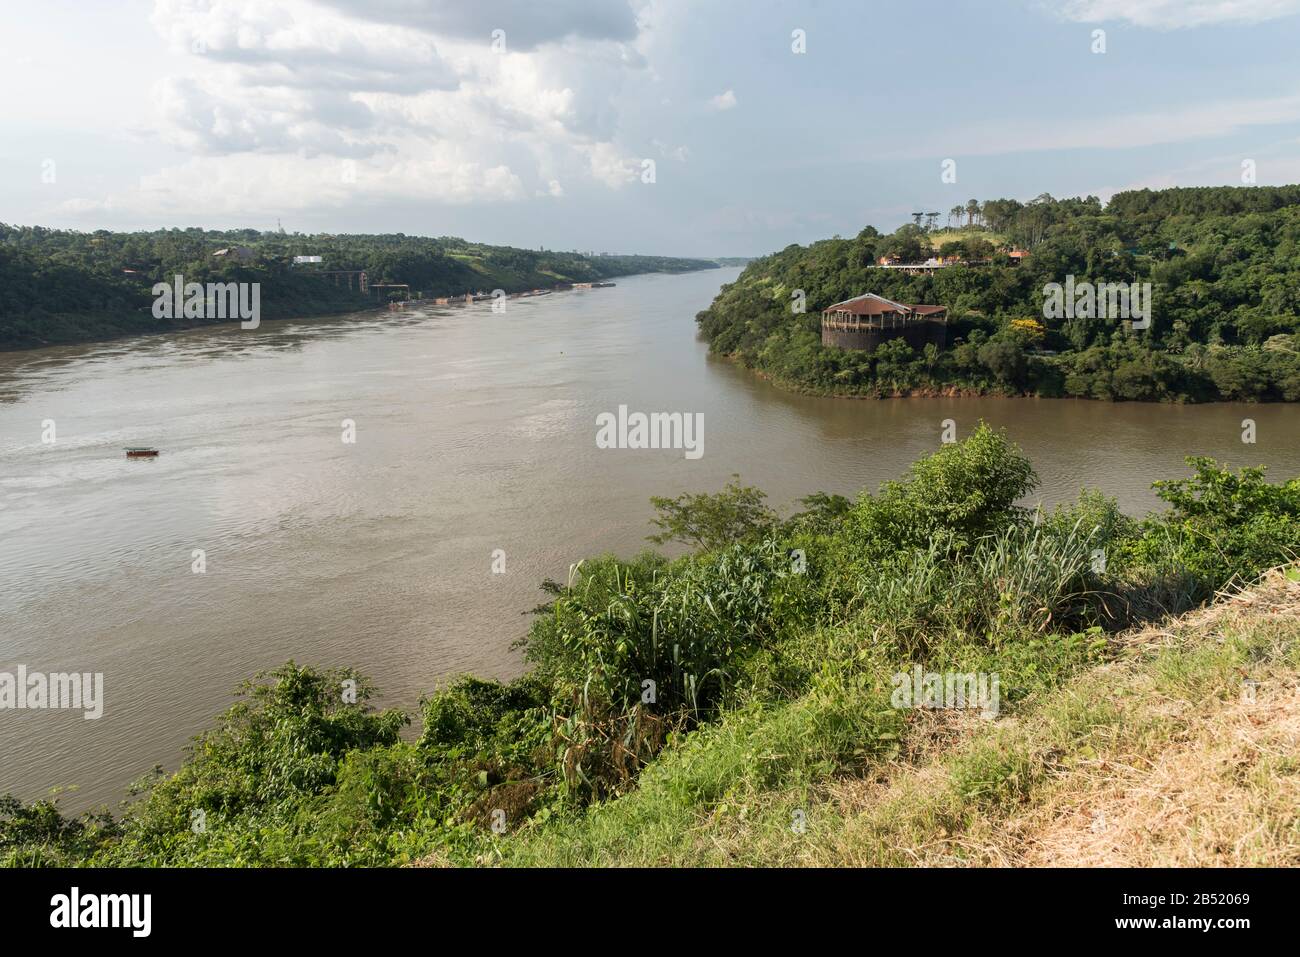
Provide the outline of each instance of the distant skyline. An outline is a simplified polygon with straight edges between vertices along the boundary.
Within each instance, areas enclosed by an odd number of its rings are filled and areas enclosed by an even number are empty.
[[[0,222],[88,230],[198,226],[312,232],[403,232],[517,246],[690,256],[753,256],[874,225],[890,231],[919,211],[947,213],[971,198],[1098,195],[1147,186],[1242,185],[1242,163],[1251,161],[1259,186],[1300,181],[1300,83],[1293,66],[1300,34],[1300,0],[956,0],[939,4],[755,0],[138,0],[23,3],[3,0],[0,79],[7,96],[0,128]],[[953,160],[956,182],[943,181],[944,160]]]

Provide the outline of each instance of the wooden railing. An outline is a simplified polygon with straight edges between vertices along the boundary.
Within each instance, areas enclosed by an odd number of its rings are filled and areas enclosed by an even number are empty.
[[[946,313],[920,316],[907,316],[893,313],[876,317],[865,317],[847,313],[835,313],[822,316],[822,328],[838,331],[859,331],[875,329],[881,330],[886,329],[901,328],[911,324],[931,322],[946,322]]]

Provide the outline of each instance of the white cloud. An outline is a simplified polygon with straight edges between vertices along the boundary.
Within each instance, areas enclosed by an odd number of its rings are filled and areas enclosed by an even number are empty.
[[[223,88],[217,84],[190,77],[166,77],[154,85],[153,98],[163,139],[193,153],[219,155],[242,152],[285,152],[326,153],[339,156],[366,156],[381,150],[381,145],[365,134],[374,124],[374,115],[363,102],[334,92],[313,92],[284,88],[249,90]]]
[[[1126,114],[1099,114],[1093,117],[1068,116],[1053,120],[990,120],[973,127],[953,129],[904,153],[878,155],[918,156],[949,155],[957,142],[963,155],[998,155],[1032,151],[1083,149],[1126,149],[1227,136],[1252,127],[1300,122],[1300,92],[1273,97],[1209,101],[1153,112],[1137,112]]]
[[[422,2],[407,0],[322,0],[329,5],[355,16],[427,31],[436,35],[478,40],[487,46],[494,30],[504,30],[507,50],[530,50],[542,44],[574,37],[589,39],[630,41],[636,37],[638,30],[637,20],[628,0],[460,0],[426,0]]]
[[[1112,21],[1124,21],[1143,27],[1162,29],[1190,28],[1213,24],[1255,24],[1300,13],[1300,0],[1066,0],[1062,2],[1051,3],[1063,17],[1072,21],[1090,23]]]
[[[479,0],[475,3],[329,0],[155,0],[151,22],[183,69],[159,78],[152,89],[154,135],[194,158],[143,178],[140,189],[68,199],[61,209],[71,215],[102,211],[231,215],[274,208],[326,207],[403,198],[447,203],[512,201],[531,195],[562,197],[571,178],[617,189],[640,174],[640,160],[619,144],[618,94],[628,74],[647,71],[646,60],[633,46],[640,29],[627,0],[556,0],[543,6],[528,0]],[[344,160],[355,163],[357,181],[345,188],[335,171]],[[508,52],[493,51],[491,30],[506,29]]]
[[[623,155],[612,143],[598,143],[581,148],[587,157],[590,174],[599,181],[612,188],[618,188],[636,180],[640,171],[641,159]]]
[[[711,98],[709,102],[715,109],[722,110],[728,110],[734,108],[737,104],[737,99],[733,90],[729,89]]]
[[[192,53],[201,72],[225,63],[243,66],[241,81],[251,86],[290,87],[315,90],[418,92],[429,89],[455,89],[459,78],[442,60],[432,39],[394,26],[358,22],[333,14],[305,0],[156,0],[151,21],[174,53]]]
[[[684,145],[673,147],[655,138],[652,143],[661,156],[683,162],[688,160],[690,153],[689,149]]]
[[[1295,152],[1300,140],[1290,137],[1263,147],[1248,157],[1235,153],[1207,157],[1179,167],[1150,173],[1117,186],[1106,185],[1087,190],[1107,202],[1117,192],[1142,189],[1162,189],[1176,187],[1242,185],[1242,161],[1249,158],[1256,163],[1257,182],[1261,185],[1274,185],[1300,182],[1300,159]]]
[[[245,153],[219,157],[205,156],[143,176],[138,188],[97,199],[78,197],[63,202],[61,211],[70,215],[90,215],[101,212],[125,211],[153,217],[192,216],[197,209],[214,216],[264,218],[268,209],[287,211],[338,208],[360,203],[428,201],[451,204],[503,202],[521,199],[525,194],[520,178],[504,165],[487,167],[462,153],[453,143],[434,148],[423,146],[403,152],[402,158],[383,157],[376,160],[357,160],[320,156],[314,158]]]

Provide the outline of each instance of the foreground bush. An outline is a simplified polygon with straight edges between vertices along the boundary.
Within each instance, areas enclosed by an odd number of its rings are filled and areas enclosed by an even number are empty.
[[[568,861],[567,853],[522,854],[536,835],[565,834],[606,847],[634,841],[636,828],[658,828],[658,848],[706,806],[721,814],[741,794],[811,788],[835,776],[867,774],[878,762],[917,747],[914,722],[889,705],[889,676],[923,660],[928,666],[1002,674],[1005,706],[1015,710],[1118,651],[1110,635],[1131,624],[1180,610],[1292,558],[1300,540],[1300,480],[1271,485],[1257,468],[1234,474],[1205,459],[1190,460],[1193,476],[1156,484],[1169,509],[1136,522],[1095,491],[1047,514],[1017,504],[1037,483],[1029,461],[1002,434],[981,426],[970,438],[915,463],[907,476],[851,503],[837,496],[809,495],[803,511],[783,521],[751,507],[762,498],[734,485],[717,495],[663,501],[670,528],[695,533],[707,526],[709,548],[673,561],[648,552],[629,561],[606,556],[577,564],[563,585],[553,583],[521,647],[532,672],[510,683],[461,677],[424,700],[419,740],[402,740],[408,714],[371,709],[372,687],[356,672],[287,665],[246,685],[238,702],[195,742],[178,772],[151,776],[119,813],[64,817],[55,801],[0,801],[0,861],[13,865],[379,865],[429,857],[460,863],[496,860],[505,852],[501,833],[528,835],[511,850],[525,860]],[[1025,777],[1012,766],[963,774],[975,789],[1019,788]]]

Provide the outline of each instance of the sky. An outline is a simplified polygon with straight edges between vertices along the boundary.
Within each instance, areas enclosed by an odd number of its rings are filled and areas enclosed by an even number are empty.
[[[1300,0],[528,0],[0,0],[0,222],[88,230],[193,226],[319,232],[401,232],[537,248],[695,256],[751,256],[873,226],[891,231],[919,210],[942,213],[973,198],[1098,195],[1147,186],[1273,184],[1300,182]]]

